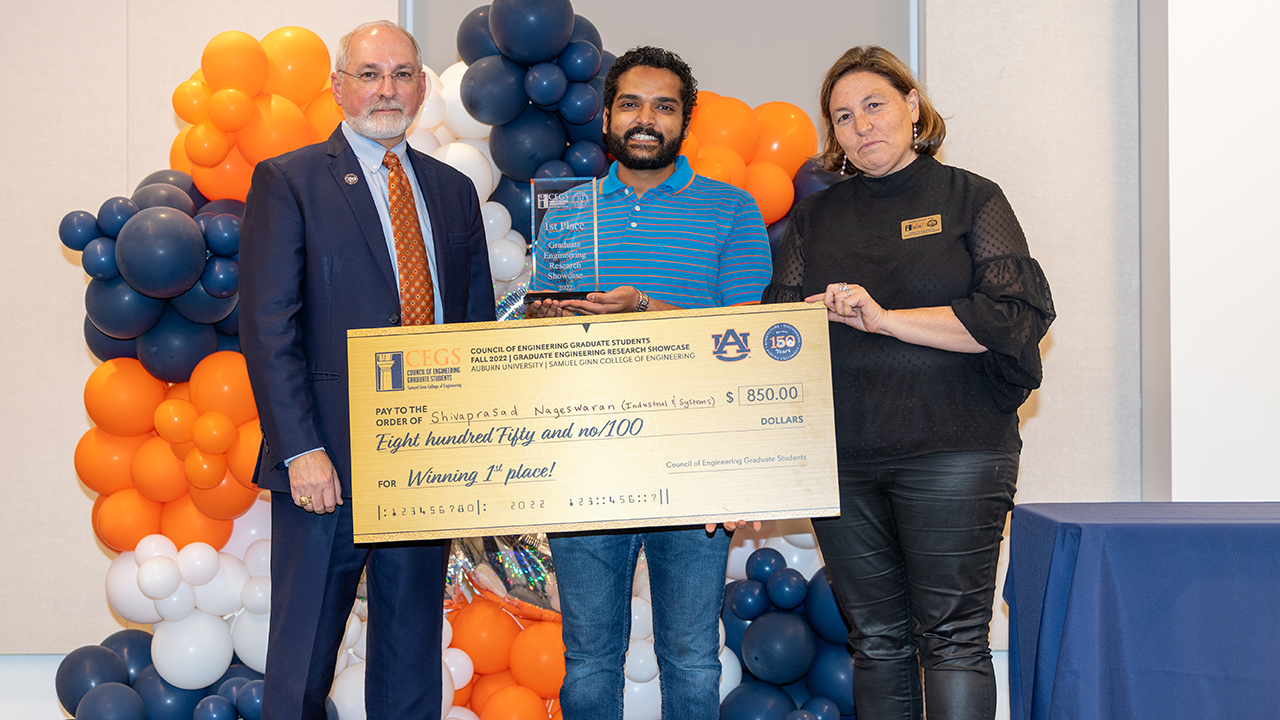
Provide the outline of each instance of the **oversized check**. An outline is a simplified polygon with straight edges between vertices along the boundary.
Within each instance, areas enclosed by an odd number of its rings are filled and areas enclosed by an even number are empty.
[[[824,307],[799,303],[597,316],[349,331],[354,539],[363,542],[682,524],[835,515],[839,513],[827,320]]]

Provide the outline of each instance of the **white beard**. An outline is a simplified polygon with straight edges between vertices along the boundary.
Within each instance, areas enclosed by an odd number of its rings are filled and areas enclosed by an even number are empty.
[[[403,105],[399,103],[386,102],[372,104],[366,111],[366,115],[356,116],[349,113],[344,109],[344,116],[349,125],[361,136],[374,140],[382,140],[395,138],[404,134],[416,119],[417,113],[410,115],[403,112]],[[383,116],[373,114],[379,110],[383,110],[393,108],[401,110],[400,114]],[[419,105],[418,112],[422,111]]]

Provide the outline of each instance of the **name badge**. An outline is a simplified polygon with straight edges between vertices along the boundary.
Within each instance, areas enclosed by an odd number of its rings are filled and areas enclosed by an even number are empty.
[[[930,216],[904,221],[901,224],[901,236],[903,240],[930,235],[942,233],[942,221],[940,213]]]

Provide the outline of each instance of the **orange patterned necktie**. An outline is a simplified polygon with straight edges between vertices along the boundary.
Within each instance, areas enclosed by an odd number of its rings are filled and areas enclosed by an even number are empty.
[[[402,325],[415,325],[432,324],[434,320],[434,294],[419,220],[410,184],[397,156],[392,151],[387,151],[382,164],[389,169],[389,208],[395,243],[399,277]]]

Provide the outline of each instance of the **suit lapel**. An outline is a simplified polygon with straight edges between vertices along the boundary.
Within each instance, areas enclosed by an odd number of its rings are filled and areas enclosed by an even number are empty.
[[[382,225],[362,168],[339,126],[328,139],[329,169],[334,181],[341,190],[349,205],[364,239],[390,287],[397,286],[386,239],[382,231]],[[353,177],[357,180],[354,184],[348,181]]]
[[[439,297],[446,299],[449,279],[446,269],[447,257],[447,234],[444,218],[445,207],[440,195],[437,175],[426,155],[410,147],[411,163],[426,206],[431,232],[432,253],[435,263]]]

